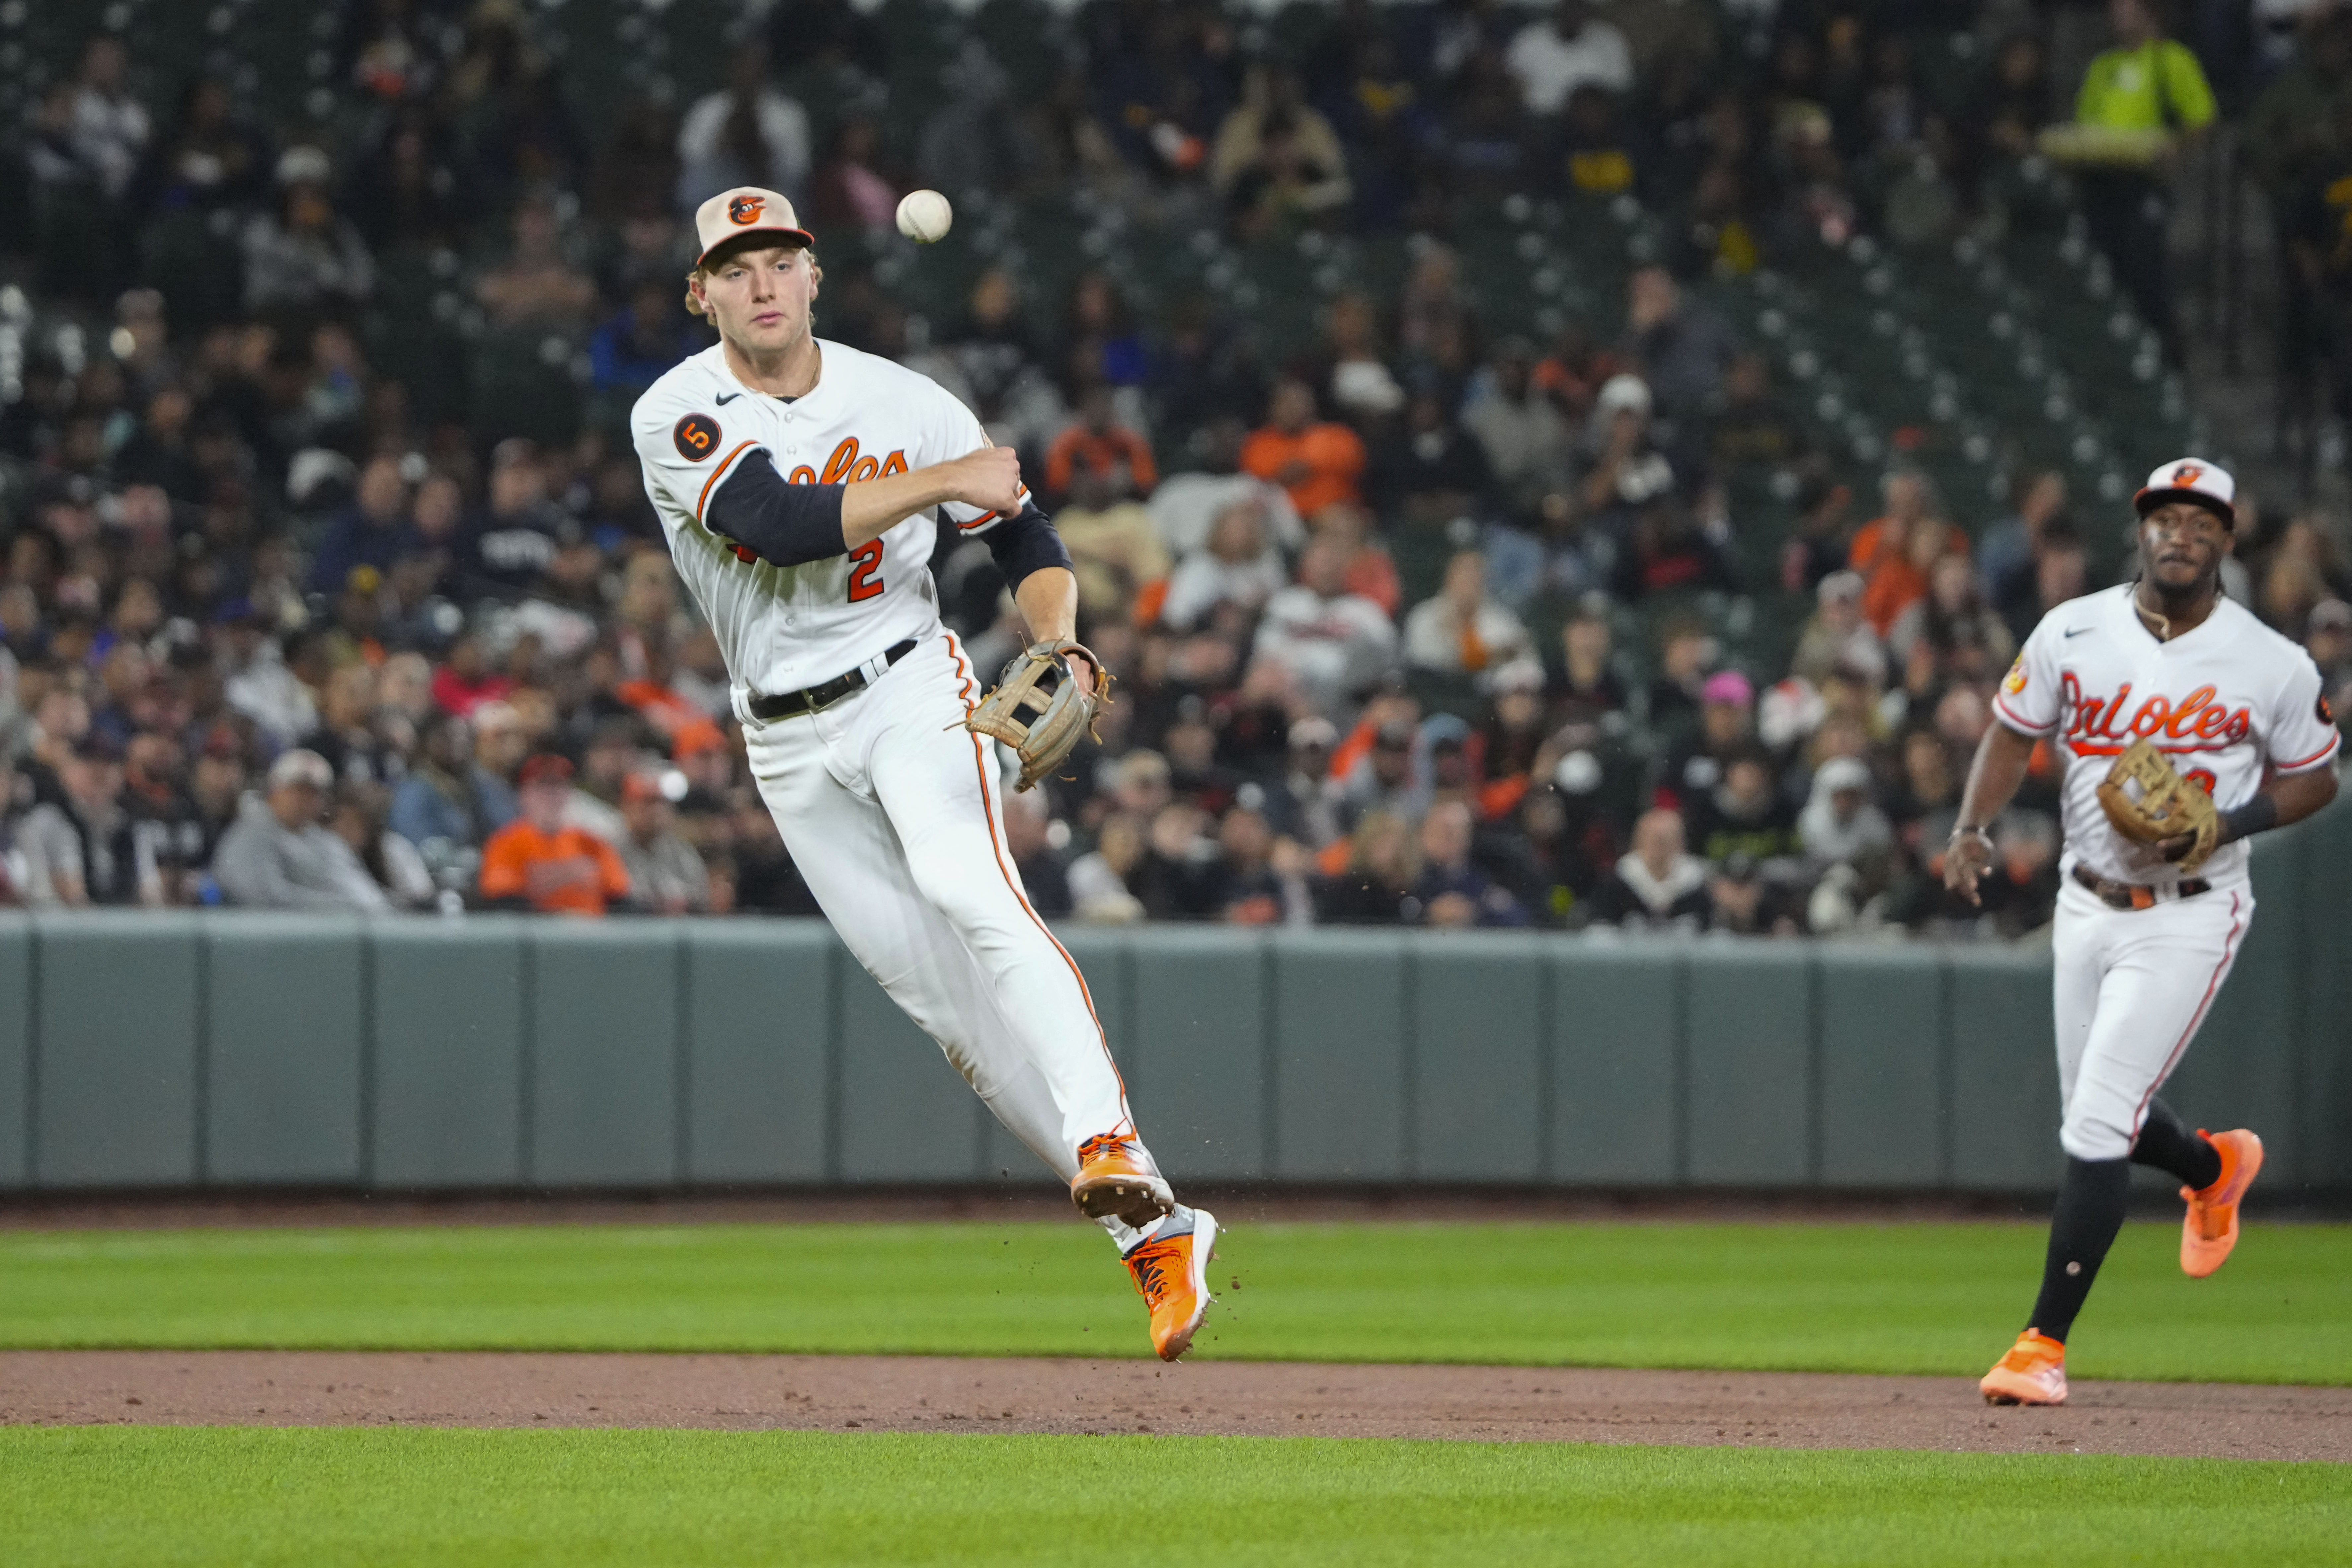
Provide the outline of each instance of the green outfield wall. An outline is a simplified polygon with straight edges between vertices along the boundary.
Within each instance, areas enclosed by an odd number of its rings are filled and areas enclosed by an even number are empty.
[[[818,921],[375,919],[208,912],[0,916],[0,1191],[279,1185],[361,1189],[629,1188],[1040,1181],[1040,1170]],[[2053,1187],[2059,1167],[2046,946],[1622,939],[1612,936],[1157,927],[1061,932],[1086,973],[1147,1135],[1172,1175],[1205,1181],[2022,1191]],[[2258,911],[2240,962],[2168,1095],[2197,1125],[2253,1125],[2269,1142],[2268,1189],[2352,1194],[2352,809],[2257,842]]]

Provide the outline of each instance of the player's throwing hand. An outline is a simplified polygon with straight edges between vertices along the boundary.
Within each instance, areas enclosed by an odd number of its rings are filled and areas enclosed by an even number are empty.
[[[1013,448],[991,445],[978,449],[953,462],[953,481],[958,488],[957,500],[985,510],[1009,516],[1020,512],[1026,494],[1021,485],[1019,459]]]
[[[1946,888],[1966,899],[1971,906],[1981,906],[1979,884],[1990,868],[1993,847],[1990,833],[1980,827],[1958,827],[1945,847],[1943,870]]]

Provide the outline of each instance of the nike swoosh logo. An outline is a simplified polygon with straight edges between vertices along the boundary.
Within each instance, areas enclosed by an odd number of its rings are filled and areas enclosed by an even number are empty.
[[[718,405],[722,405],[744,395],[739,392],[718,396],[715,401]]]
[[[2095,628],[2084,627],[2085,628],[2070,628],[2063,633],[2062,640],[2068,639]]]

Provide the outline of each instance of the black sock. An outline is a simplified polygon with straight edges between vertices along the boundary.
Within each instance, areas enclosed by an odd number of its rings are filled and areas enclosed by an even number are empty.
[[[2131,1162],[2165,1171],[2195,1190],[2209,1186],[2220,1177],[2221,1160],[2217,1148],[2188,1127],[2168,1106],[2159,1099],[2150,1100],[2143,1128],[2131,1152]]]
[[[2129,1190],[2129,1161],[2122,1159],[2091,1162],[2070,1157],[2052,1221],[2042,1285],[2028,1326],[2052,1339],[2064,1342],[2126,1214]]]

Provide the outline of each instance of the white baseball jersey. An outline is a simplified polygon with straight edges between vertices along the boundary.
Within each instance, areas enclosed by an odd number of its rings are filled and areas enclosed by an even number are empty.
[[[887,359],[819,339],[822,366],[817,385],[791,401],[747,389],[733,376],[718,344],[666,373],[635,404],[631,425],[647,489],[669,540],[673,559],[714,629],[730,674],[736,713],[744,719],[747,695],[785,693],[837,678],[905,638],[923,639],[940,631],[936,593],[929,570],[939,514],[965,533],[983,533],[998,516],[958,502],[912,515],[849,553],[789,568],[769,565],[704,526],[705,508],[738,464],[766,461],[793,483],[856,482],[958,458],[989,444],[974,415],[936,383]]]
[[[2095,795],[2115,758],[2137,737],[2147,737],[2226,812],[2248,803],[2269,774],[2312,771],[2333,763],[2341,740],[2322,696],[2320,677],[2308,654],[2236,603],[2222,597],[2201,625],[2171,641],[2159,641],[2133,607],[2134,584],[2123,584],[2063,604],[2046,615],[2027,641],[1992,704],[2000,720],[2021,734],[2053,739],[2063,763],[2062,813],[2067,870],[2077,863],[2105,878],[2153,885],[2179,879],[2179,870],[2154,849],[2115,832]],[[2245,882],[2249,847],[2242,840],[2218,849],[2198,874],[2217,885]]]
[[[982,685],[959,641],[940,624],[929,563],[940,521],[973,535],[995,526],[997,515],[955,502],[911,516],[848,554],[780,569],[711,531],[704,520],[719,489],[743,463],[770,462],[788,483],[857,482],[961,458],[988,444],[973,415],[932,381],[887,360],[822,340],[819,381],[808,395],[789,402],[742,387],[715,346],[669,371],[635,406],[635,443],[677,567],[710,620],[725,655],[753,776],[796,867],[851,952],[917,1026],[931,1037],[1005,1126],[1067,1182],[1079,1173],[1081,1147],[1102,1134],[1134,1131],[1123,1088],[1080,970],[1030,905],[1003,832],[1003,788],[989,743],[963,726]],[[749,713],[748,696],[795,691],[865,667],[868,683],[818,710],[762,721]],[[1144,1236],[1108,1215],[1098,1221],[1124,1251]],[[903,639],[918,645],[894,665],[879,657]]]

